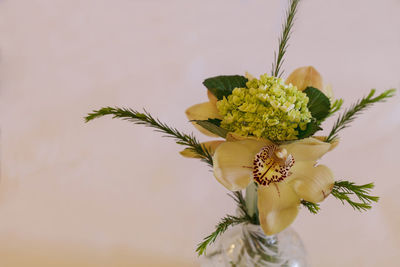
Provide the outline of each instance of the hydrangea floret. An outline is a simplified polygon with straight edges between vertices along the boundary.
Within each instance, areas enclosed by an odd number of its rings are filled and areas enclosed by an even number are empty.
[[[221,123],[221,127],[242,136],[254,136],[271,140],[284,141],[297,139],[300,130],[305,130],[312,117],[307,105],[309,100],[306,94],[298,90],[297,87],[291,84],[285,84],[284,79],[269,76],[265,74],[258,79],[254,78],[249,80],[246,84],[247,88],[235,88],[230,95],[217,102],[217,107],[220,114],[223,118]]]

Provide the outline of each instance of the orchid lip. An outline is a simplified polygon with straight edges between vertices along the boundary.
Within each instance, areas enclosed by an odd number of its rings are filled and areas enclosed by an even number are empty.
[[[257,154],[253,162],[253,179],[260,185],[264,186],[282,181],[290,175],[290,170],[293,165],[295,161],[293,156],[290,154],[288,155],[286,149],[280,149],[277,145],[272,144],[264,147]]]

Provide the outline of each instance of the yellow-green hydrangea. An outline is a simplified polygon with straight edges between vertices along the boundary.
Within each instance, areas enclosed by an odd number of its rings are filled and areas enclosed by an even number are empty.
[[[311,120],[312,116],[307,106],[309,100],[306,94],[300,91],[295,86],[285,84],[283,80],[279,78],[269,76],[265,74],[258,79],[249,80],[246,84],[247,88],[235,88],[231,95],[217,102],[217,107],[223,118],[220,126],[230,131],[245,136],[254,136],[271,140],[278,140],[280,141],[297,139],[299,133],[297,129],[305,130],[306,126]]]

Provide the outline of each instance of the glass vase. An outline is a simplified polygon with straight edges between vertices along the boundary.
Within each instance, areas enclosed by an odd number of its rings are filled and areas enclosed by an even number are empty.
[[[217,239],[216,243],[208,248],[206,254],[201,257],[201,266],[207,266],[220,267],[229,266],[236,267],[269,266],[302,267],[307,266],[306,257],[306,252],[303,244],[300,238],[296,232],[290,228],[288,228],[278,234],[271,236],[266,236],[259,225],[249,224],[241,224],[227,231]]]

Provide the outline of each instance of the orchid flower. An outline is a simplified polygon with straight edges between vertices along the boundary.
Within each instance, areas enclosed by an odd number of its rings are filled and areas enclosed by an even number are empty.
[[[334,184],[334,177],[330,169],[323,165],[317,165],[317,160],[337,145],[337,141],[333,143],[324,142],[325,137],[311,137],[280,145],[267,139],[254,136],[242,136],[236,133],[231,132],[227,134],[226,141],[212,141],[203,143],[213,156],[214,175],[219,182],[230,191],[237,191],[245,189],[253,182],[257,185],[259,220],[262,228],[266,235],[272,235],[281,231],[290,225],[297,216],[301,200],[317,203],[323,201],[330,193]],[[300,92],[309,86],[318,88],[328,96],[333,97],[329,86],[323,87],[321,76],[312,66],[299,68],[289,75],[285,83],[295,85]],[[208,91],[209,102],[194,105],[185,112],[190,120],[206,120],[210,118],[222,118],[217,106],[217,98]],[[196,157],[193,152],[185,150],[180,153],[188,157]],[[210,136],[215,136],[201,127],[195,124],[200,131]],[[246,75],[249,80],[253,79],[250,75]]]
[[[248,139],[233,141],[227,141],[219,145],[215,151],[213,158],[214,168],[214,175],[219,182],[229,190],[236,191],[244,189],[252,182],[258,184],[258,207],[260,224],[266,235],[272,235],[281,231],[291,224],[297,216],[301,199],[315,203],[323,201],[330,193],[334,184],[334,178],[330,169],[323,165],[316,165],[317,160],[333,148],[336,144],[327,143],[315,138],[307,138],[284,145],[279,145],[267,140]]]

